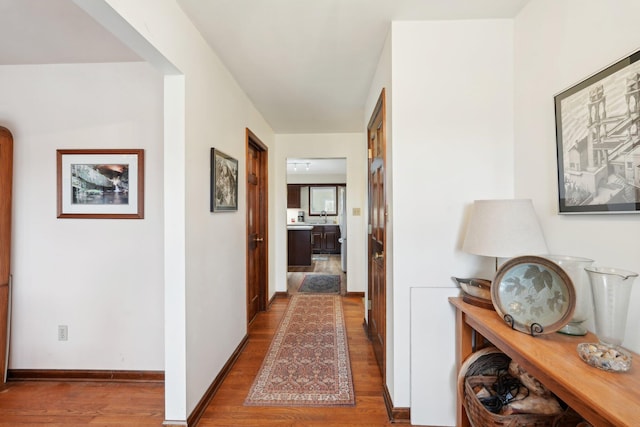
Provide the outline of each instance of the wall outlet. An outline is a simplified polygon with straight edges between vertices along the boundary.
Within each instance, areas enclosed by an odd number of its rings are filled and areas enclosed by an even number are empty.
[[[68,339],[68,326],[66,325],[59,325],[58,328],[58,341],[67,341]]]

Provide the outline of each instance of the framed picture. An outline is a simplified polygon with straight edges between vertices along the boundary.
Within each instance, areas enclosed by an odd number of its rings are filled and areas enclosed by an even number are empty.
[[[231,157],[214,148],[211,148],[211,163],[210,208],[210,212],[233,211],[237,211],[238,207],[238,161]]]
[[[555,110],[558,174],[559,213],[627,213],[640,211],[640,50],[605,68],[555,96]]]
[[[144,149],[102,149],[76,150],[57,150],[57,218],[125,219],[144,219]]]

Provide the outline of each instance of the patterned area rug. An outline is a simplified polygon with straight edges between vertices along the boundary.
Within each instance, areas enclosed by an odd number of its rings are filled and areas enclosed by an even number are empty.
[[[307,295],[295,294],[291,299],[258,374],[245,401],[245,405],[262,406],[353,406],[355,402],[346,331],[343,314],[341,297],[336,295]]]
[[[306,274],[297,292],[308,293],[327,293],[331,294],[335,293],[337,294],[341,292],[340,283],[340,275],[311,274]]]

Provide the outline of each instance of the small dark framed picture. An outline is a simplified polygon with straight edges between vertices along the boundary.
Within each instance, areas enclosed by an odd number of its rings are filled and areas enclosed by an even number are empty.
[[[559,214],[581,213],[638,213],[640,209],[640,50],[599,71],[554,97],[555,109],[558,175]]]
[[[144,219],[144,150],[140,149],[59,149],[57,153],[57,218],[118,219]]]
[[[238,207],[238,161],[235,159],[214,148],[211,148],[211,170],[210,201],[210,212],[237,211]]]

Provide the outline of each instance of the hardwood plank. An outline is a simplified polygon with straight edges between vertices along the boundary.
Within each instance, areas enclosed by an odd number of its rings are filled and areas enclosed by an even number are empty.
[[[288,303],[288,297],[276,297],[266,312],[260,312],[249,328],[247,344],[199,419],[198,426],[348,426],[391,426],[385,405],[382,381],[371,345],[362,326],[363,304],[361,297],[343,297],[343,307],[347,330],[356,400],[356,405],[351,407],[267,407],[243,406],[244,402]],[[164,420],[164,385],[160,383],[29,381],[10,382],[0,392],[0,427],[16,427],[40,424],[51,426],[73,426],[98,425],[107,427],[116,426],[161,426]]]
[[[38,424],[73,426],[96,424],[107,426],[117,425],[158,426],[163,423],[164,395],[164,386],[160,383],[71,382],[63,382],[22,381],[10,382],[0,393],[0,426],[20,426]]]
[[[340,275],[341,287],[343,295],[347,290],[347,274],[341,270],[341,260],[340,255],[321,254],[322,259],[316,259],[312,260],[312,265],[308,267],[301,267],[289,266],[287,276],[287,291],[289,295],[295,294],[300,286],[305,275],[305,273],[320,273],[336,275]]]
[[[362,299],[355,297],[344,297],[343,305],[349,344],[356,401],[355,407],[266,407],[244,406],[243,404],[270,344],[277,325],[284,312],[288,299],[277,298],[268,312],[260,314],[249,331],[249,342],[230,373],[200,420],[199,426],[276,426],[308,426],[312,425],[333,426],[390,426],[383,395],[382,381],[370,343],[361,325],[363,309]],[[260,327],[264,323],[272,328],[268,333]]]

